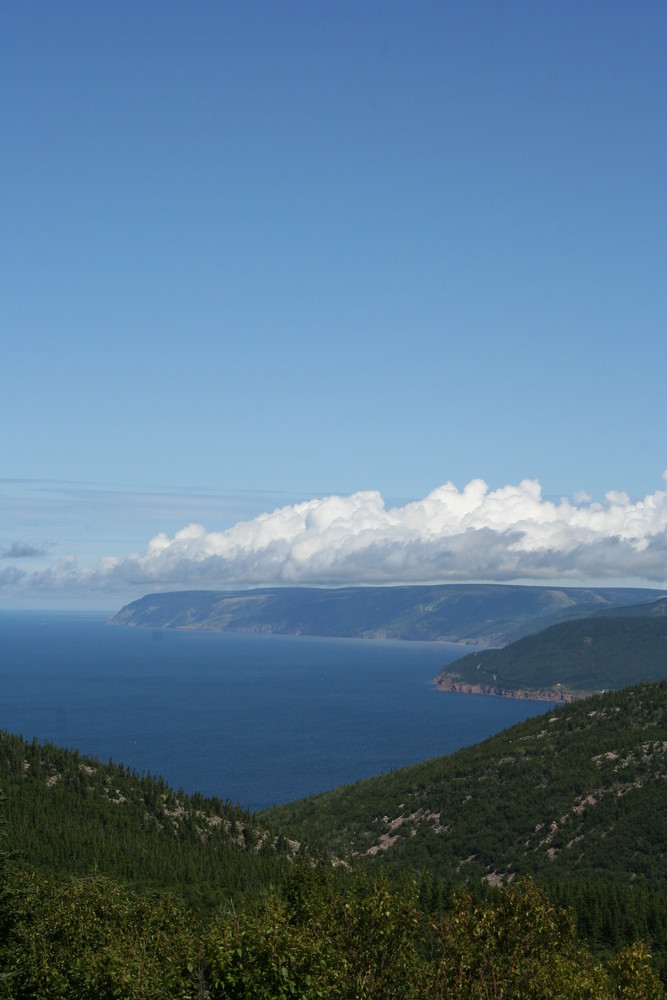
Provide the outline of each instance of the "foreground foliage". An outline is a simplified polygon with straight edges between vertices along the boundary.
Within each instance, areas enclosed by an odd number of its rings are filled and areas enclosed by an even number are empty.
[[[159,1000],[231,1000],[299,997],[303,1000],[433,1000],[438,997],[468,1000],[662,1000],[664,993],[646,947],[637,942],[603,965],[576,937],[569,914],[553,906],[530,880],[505,888],[496,901],[475,904],[466,892],[456,896],[450,913],[433,919],[421,910],[416,883],[410,882],[391,892],[385,880],[348,879],[342,891],[334,878],[297,863],[292,874],[255,906],[238,912],[232,906],[202,925],[182,903],[165,896],[144,897],[103,879],[69,879],[64,882],[28,874],[12,875],[3,868],[3,938],[0,942],[0,996],[7,1000],[30,998],[81,1000]]]

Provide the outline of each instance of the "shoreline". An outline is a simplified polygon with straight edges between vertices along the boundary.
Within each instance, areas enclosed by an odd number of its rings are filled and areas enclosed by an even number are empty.
[[[450,675],[434,677],[433,684],[439,690],[447,692],[511,698],[518,699],[550,702],[560,704],[566,704],[581,700],[589,696],[586,692],[572,692],[562,688],[550,689],[506,688],[498,684],[474,684],[466,682],[455,676]]]

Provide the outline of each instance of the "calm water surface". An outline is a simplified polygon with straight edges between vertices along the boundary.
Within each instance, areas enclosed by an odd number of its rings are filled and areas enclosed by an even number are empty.
[[[453,644],[225,634],[136,629],[111,625],[100,615],[1,612],[0,617],[0,728],[73,748],[163,776],[174,786],[215,795],[259,809],[453,751],[549,708],[545,703],[438,692],[431,683],[438,670],[469,650]]]

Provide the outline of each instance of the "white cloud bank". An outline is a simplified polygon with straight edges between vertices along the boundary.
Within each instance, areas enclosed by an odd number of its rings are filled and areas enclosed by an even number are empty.
[[[144,554],[105,557],[94,567],[79,567],[73,557],[66,557],[46,569],[32,573],[6,568],[4,586],[34,591],[112,591],[260,585],[324,585],[486,581],[557,581],[619,584],[628,581],[667,588],[667,471],[663,476],[665,488],[634,502],[623,492],[608,492],[603,503],[593,503],[585,496],[556,503],[542,498],[540,483],[528,480],[491,491],[481,479],[470,482],[461,492],[449,482],[419,501],[387,510],[380,493],[372,491],[314,500],[280,508],[224,530],[211,532],[193,523],[170,537],[160,533],[150,541]]]

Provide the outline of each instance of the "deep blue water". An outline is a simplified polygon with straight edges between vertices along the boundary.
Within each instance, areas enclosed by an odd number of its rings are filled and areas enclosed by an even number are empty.
[[[467,651],[453,644],[223,634],[136,629],[111,625],[95,614],[4,613],[0,613],[0,729],[49,741],[165,777],[174,787],[213,794],[256,810],[456,750],[550,707],[544,703],[439,692],[431,683],[438,670]]]

